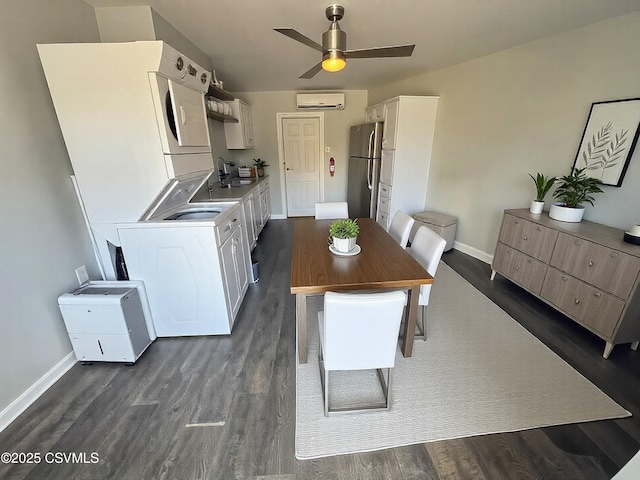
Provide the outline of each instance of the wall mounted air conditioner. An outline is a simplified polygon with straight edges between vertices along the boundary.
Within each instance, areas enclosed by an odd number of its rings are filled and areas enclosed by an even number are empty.
[[[340,110],[344,109],[345,101],[345,93],[301,93],[296,95],[297,105],[297,109],[301,110],[336,109]]]

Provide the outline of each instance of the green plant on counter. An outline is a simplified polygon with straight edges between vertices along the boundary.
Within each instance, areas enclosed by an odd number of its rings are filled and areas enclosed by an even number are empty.
[[[331,236],[336,238],[343,239],[355,238],[359,233],[359,226],[356,220],[348,219],[339,219],[331,224],[329,232]]]
[[[542,173],[537,173],[535,179],[530,173],[529,175],[535,183],[536,189],[536,197],[535,201],[542,202],[544,201],[544,198],[556,181],[556,177],[545,177]]]
[[[262,168],[270,166],[264,161],[259,158],[257,159],[254,158],[255,166],[258,168]]]
[[[563,206],[570,208],[575,208],[580,207],[582,203],[588,203],[593,206],[595,200],[591,194],[596,193],[604,193],[600,186],[603,182],[596,178],[590,177],[585,174],[585,169],[578,169],[574,168],[570,175],[564,176],[558,179],[559,185],[553,195]]]

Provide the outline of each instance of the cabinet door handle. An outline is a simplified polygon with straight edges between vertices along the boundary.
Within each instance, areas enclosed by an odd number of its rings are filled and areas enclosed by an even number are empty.
[[[532,260],[530,258],[529,260],[528,258],[527,263],[532,264]]]
[[[527,235],[524,235],[523,237],[523,241],[524,239],[525,241],[528,240],[528,239]]]
[[[231,225],[229,224],[227,224],[224,230],[224,232],[230,231],[231,229]]]
[[[517,271],[519,271],[520,267],[521,266],[516,266],[515,269]]]
[[[599,292],[594,292],[594,297],[599,298],[601,297],[601,293]]]
[[[581,302],[580,301],[578,298],[574,298],[574,304],[577,305]]]
[[[575,240],[575,244],[576,246],[580,246],[582,243],[582,241],[580,240]]]
[[[513,251],[510,249],[508,249],[507,253],[511,255],[512,253],[513,255]]]
[[[589,267],[591,267],[595,264],[594,263],[593,261],[589,261],[588,264]]]
[[[617,252],[613,251],[615,252],[610,252],[610,257],[615,258],[619,257],[618,256],[618,252]]]
[[[538,226],[537,229],[537,231],[542,232],[542,230],[543,232],[542,227]]]
[[[562,276],[562,281],[566,281],[565,282],[567,281],[567,277],[566,276]]]

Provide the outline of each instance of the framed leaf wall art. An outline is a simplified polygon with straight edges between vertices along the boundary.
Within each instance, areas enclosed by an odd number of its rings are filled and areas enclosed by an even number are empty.
[[[584,168],[587,175],[601,180],[605,185],[620,186],[624,177],[638,139],[640,120],[640,98],[598,102],[592,104],[573,168]]]

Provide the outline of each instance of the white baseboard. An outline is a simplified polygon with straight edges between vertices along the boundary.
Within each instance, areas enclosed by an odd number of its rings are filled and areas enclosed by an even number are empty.
[[[467,254],[488,264],[491,264],[494,256],[475,248],[465,244],[455,241],[454,244],[454,249],[461,251],[463,253]]]
[[[43,394],[72,367],[78,362],[73,351],[67,355],[56,365],[32,385],[7,407],[0,413],[0,433],[32,404]]]
[[[281,214],[271,214],[270,218],[276,220],[283,220],[288,218],[285,215]]]

